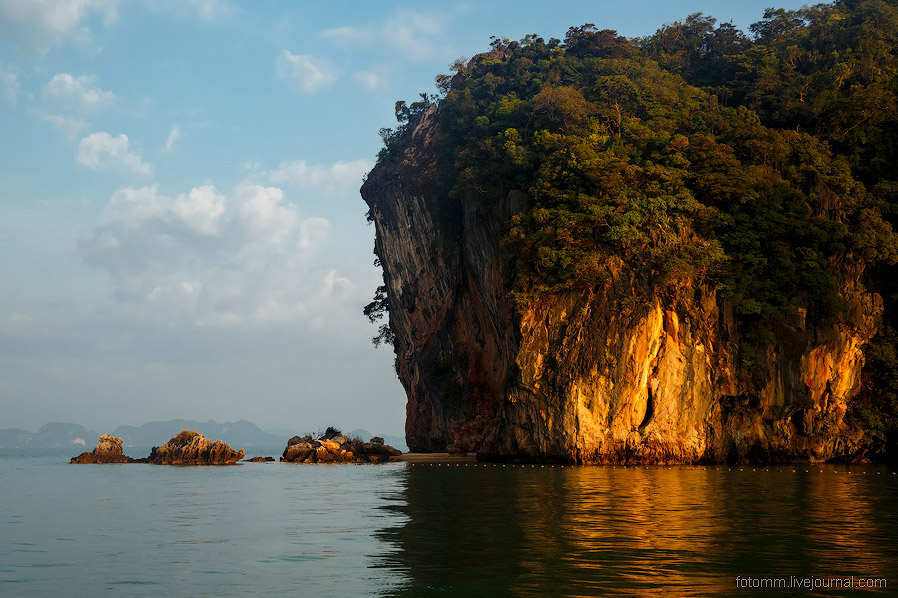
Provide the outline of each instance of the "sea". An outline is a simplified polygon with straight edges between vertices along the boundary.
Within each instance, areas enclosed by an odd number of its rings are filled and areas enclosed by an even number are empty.
[[[161,466],[143,464],[69,465],[72,449],[0,449],[0,597],[185,596],[438,597],[733,596],[898,596],[898,477],[895,466],[875,465],[681,466],[565,466],[468,463],[446,464],[311,465],[251,463],[217,467]],[[250,450],[249,454],[278,456],[281,448]],[[126,451],[137,458],[149,453],[149,448]]]

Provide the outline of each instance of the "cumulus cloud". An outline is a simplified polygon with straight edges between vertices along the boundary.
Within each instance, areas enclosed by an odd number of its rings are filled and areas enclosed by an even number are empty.
[[[196,187],[173,198],[160,193],[157,186],[121,188],[112,196],[89,236],[77,245],[83,261],[109,274],[120,306],[128,306],[145,318],[158,318],[203,327],[254,328],[303,323],[312,328],[331,318],[357,312],[365,291],[352,282],[351,275],[320,254],[331,224],[323,217],[303,217],[295,204],[287,201],[281,188],[243,183],[226,195],[212,186]],[[336,316],[341,304],[344,314]]]
[[[322,37],[326,38],[343,45],[355,45],[361,43],[367,43],[373,41],[375,36],[371,30],[364,29],[353,27],[339,27],[325,30],[321,33]]]
[[[180,128],[176,125],[171,128],[165,144],[163,148],[163,152],[172,152],[175,144],[180,137]]]
[[[192,189],[189,193],[180,195],[172,207],[173,214],[192,230],[207,235],[217,235],[219,231],[219,226],[225,210],[225,196],[217,192],[213,186],[209,185]]]
[[[168,14],[178,17],[182,17],[186,15],[195,15],[206,22],[219,22],[232,13],[234,9],[231,3],[225,0],[145,0],[146,6],[151,10]]]
[[[141,176],[146,176],[152,173],[152,165],[144,162],[139,154],[131,151],[128,137],[124,133],[113,138],[108,132],[93,132],[81,140],[76,157],[77,161],[83,165],[93,169],[110,168],[120,168]]]
[[[96,78],[88,75],[80,75],[75,77],[67,73],[61,73],[54,76],[44,87],[44,99],[71,106],[83,112],[104,107],[114,103],[116,97],[114,93],[102,90],[98,87],[90,87]]]
[[[410,59],[417,60],[427,59],[434,55],[435,49],[434,41],[442,34],[443,26],[441,22],[434,17],[417,13],[413,14],[403,13],[384,25],[381,31],[383,40]]]
[[[0,90],[5,99],[10,105],[15,106],[17,101],[20,90],[20,85],[17,74],[0,63]]]
[[[314,190],[324,194],[331,195],[343,194],[355,192],[361,184],[363,176],[373,168],[374,163],[366,158],[348,162],[340,161],[330,165],[310,164],[304,160],[297,160],[283,163],[276,169],[270,172],[269,176],[272,183],[288,183],[303,189]]]
[[[325,239],[330,228],[330,223],[326,218],[313,217],[303,221],[300,225],[299,230],[299,236],[297,245],[301,249],[307,249],[317,245]]]
[[[295,55],[284,48],[276,61],[276,72],[279,77],[290,82],[296,89],[304,93],[312,93],[330,86],[336,81],[336,76],[333,72],[333,68],[328,62],[310,55]]]
[[[434,56],[437,48],[444,44],[445,29],[449,19],[445,16],[418,13],[400,12],[381,26],[357,27],[340,27],[323,30],[321,36],[345,47],[360,46],[364,47],[374,44],[379,44],[391,47],[409,60],[416,61],[428,59]]]
[[[218,21],[231,11],[231,5],[223,0],[189,0],[189,4],[195,8],[199,17],[204,20],[209,21]]]
[[[380,89],[386,87],[386,80],[380,75],[371,71],[360,71],[355,73],[354,78],[366,88],[370,90]]]
[[[295,206],[283,204],[284,195],[282,189],[275,187],[264,187],[260,185],[242,185],[236,189],[235,197],[247,232],[247,240],[253,242],[270,242],[279,243],[286,237],[296,231],[297,222],[299,218]]]
[[[54,126],[69,140],[75,140],[87,127],[87,122],[82,118],[71,116],[64,116],[39,110],[34,111],[41,120]]]
[[[101,15],[107,23],[116,20],[118,0],[0,0],[0,29],[6,30],[8,36],[17,38],[27,45],[41,51],[46,51],[50,45],[66,41],[70,41],[81,44],[89,44],[92,40],[92,35],[86,23],[93,14]]]

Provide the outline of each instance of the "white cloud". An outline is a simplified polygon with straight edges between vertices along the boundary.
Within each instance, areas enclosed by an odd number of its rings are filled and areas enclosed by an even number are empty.
[[[225,197],[217,192],[213,186],[210,185],[192,189],[188,194],[181,194],[172,206],[173,213],[192,229],[205,235],[215,235],[219,233],[219,225],[225,210]]]
[[[272,183],[289,183],[303,189],[309,189],[330,195],[352,193],[356,192],[361,185],[363,176],[373,168],[373,162],[365,159],[346,162],[340,161],[330,165],[309,164],[304,160],[298,160],[282,163],[278,168],[268,173]]]
[[[220,22],[233,12],[233,5],[226,0],[145,0],[146,7],[151,10],[178,17],[194,14],[204,21],[211,22]]]
[[[94,82],[95,77],[87,75],[80,75],[75,77],[67,73],[61,73],[54,76],[44,87],[44,99],[66,104],[79,109],[83,112],[100,108],[107,106],[115,102],[116,97],[114,93],[102,90],[98,87],[88,87]]]
[[[384,25],[381,31],[382,39],[407,57],[413,60],[422,60],[432,57],[435,53],[434,41],[443,33],[443,25],[434,17],[422,14],[401,13]]]
[[[189,4],[195,7],[200,18],[207,21],[218,21],[231,11],[230,3],[221,0],[188,0]]]
[[[163,152],[172,152],[174,148],[174,145],[180,137],[180,128],[176,125],[171,128],[165,144],[163,148]]]
[[[63,116],[39,110],[33,111],[41,120],[50,124],[57,128],[67,139],[72,140],[76,139],[87,127],[87,122],[82,118],[71,116]]]
[[[236,199],[240,206],[240,212],[249,234],[248,241],[269,241],[278,243],[295,231],[299,217],[295,206],[283,204],[284,195],[282,189],[275,187],[264,187],[260,185],[242,185],[236,189]]]
[[[242,183],[229,194],[221,193],[213,186],[196,187],[174,198],[160,194],[157,186],[121,189],[114,194],[88,237],[77,245],[83,261],[109,274],[120,309],[130,310],[145,320],[215,328],[262,328],[287,324],[314,327],[338,318],[342,321],[356,312],[369,291],[352,282],[352,276],[320,253],[331,225],[324,217],[302,217],[297,206],[287,200],[282,189]]]
[[[360,71],[355,73],[354,77],[358,81],[366,88],[370,90],[380,89],[386,87],[386,80],[380,75],[371,71]]]
[[[372,42],[375,36],[371,30],[352,27],[339,27],[325,30],[321,33],[322,37],[329,39],[343,45],[356,45],[362,43]]]
[[[322,31],[321,36],[345,47],[359,46],[364,47],[374,44],[388,45],[411,61],[419,61],[431,58],[436,54],[436,49],[445,45],[445,29],[451,17],[444,15],[433,15],[418,13],[400,12],[381,26],[355,27],[338,27]]]
[[[26,44],[40,51],[46,51],[49,45],[66,41],[72,41],[79,44],[89,44],[93,41],[91,33],[85,22],[94,14],[100,14],[107,23],[114,21],[117,15],[118,0],[0,0],[0,29],[6,30],[7,35],[20,38]]]
[[[276,72],[279,77],[290,82],[300,91],[306,93],[315,92],[330,86],[336,81],[336,76],[333,72],[333,68],[328,62],[310,55],[294,55],[284,48],[276,61]]]
[[[10,105],[15,106],[17,101],[20,90],[20,85],[17,74],[0,63],[0,90],[2,90],[2,94]]]
[[[324,241],[330,228],[330,224],[328,220],[324,218],[313,217],[303,221],[300,226],[298,242],[297,246],[301,249],[306,249],[319,244]]]
[[[124,133],[112,138],[107,132],[94,132],[81,140],[76,157],[77,161],[83,165],[93,169],[106,168],[120,168],[128,170],[137,175],[146,176],[152,173],[152,165],[143,162],[140,155],[130,150],[129,138]]]

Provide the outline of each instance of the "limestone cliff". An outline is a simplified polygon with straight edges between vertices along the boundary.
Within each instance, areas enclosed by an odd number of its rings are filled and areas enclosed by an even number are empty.
[[[103,435],[98,438],[98,443],[92,452],[84,452],[70,460],[70,464],[122,463],[128,463],[134,460],[123,454],[123,442],[122,438],[109,435]]]
[[[242,460],[244,456],[244,449],[235,451],[228,445],[219,440],[213,442],[207,439],[201,434],[185,430],[169,440],[166,444],[158,447],[153,447],[150,455],[146,458],[145,462],[154,464],[177,465],[230,465]]]
[[[380,161],[361,189],[376,226],[375,250],[384,269],[398,375],[408,395],[406,434],[410,451],[445,451],[448,444],[479,453],[483,458],[553,460],[581,462],[818,461],[855,456],[863,431],[851,428],[844,419],[847,406],[859,389],[863,344],[874,335],[882,300],[859,286],[860,272],[850,259],[836,266],[844,308],[832,322],[806,327],[805,313],[799,308],[778,326],[776,341],[762,347],[767,367],[751,375],[740,370],[737,358],[741,338],[731,302],[705,283],[688,280],[660,288],[620,262],[606,282],[587,291],[545,294],[516,308],[508,297],[508,268],[502,242],[510,218],[528,207],[525,193],[507,190],[491,208],[461,196],[456,228],[445,226],[446,185],[442,183],[434,144],[440,133],[438,109],[432,106],[425,111],[398,154]]]

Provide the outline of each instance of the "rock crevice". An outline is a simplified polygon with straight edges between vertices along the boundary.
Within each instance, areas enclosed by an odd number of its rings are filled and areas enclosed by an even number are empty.
[[[695,462],[825,460],[850,457],[858,451],[862,430],[848,427],[843,416],[859,388],[864,344],[875,334],[882,298],[857,287],[860,273],[843,266],[839,292],[846,308],[833,321],[808,328],[800,310],[780,324],[776,341],[760,348],[765,362],[754,376],[741,370],[737,358],[741,340],[732,303],[703,282],[687,280],[674,287],[657,288],[638,278],[620,262],[603,285],[584,291],[540,295],[515,308],[508,295],[508,262],[501,243],[509,218],[527,207],[526,194],[510,190],[487,211],[474,195],[458,198],[458,228],[445,225],[446,191],[440,177],[435,144],[440,128],[438,110],[431,106],[408,136],[404,150],[379,162],[361,189],[376,226],[375,250],[384,269],[398,376],[408,394],[406,436],[411,452],[442,452],[449,446],[480,453],[481,458],[607,462],[691,463]]]

